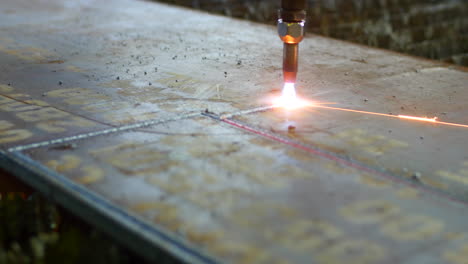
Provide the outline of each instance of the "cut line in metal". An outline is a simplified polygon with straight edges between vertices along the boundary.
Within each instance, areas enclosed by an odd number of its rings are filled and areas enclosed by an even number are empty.
[[[197,116],[200,116],[200,113],[191,113],[177,116],[172,118],[152,120],[112,128],[103,130],[86,133],[76,135],[72,136],[55,139],[34,143],[12,147],[7,150],[8,152],[23,151],[29,149],[48,146],[50,145],[63,143],[103,135],[120,132],[136,129],[149,126],[154,125],[185,119]]]
[[[380,169],[371,167],[362,163],[340,155],[312,146],[289,139],[273,133],[263,131],[259,129],[240,122],[236,120],[224,118],[211,113],[202,113],[202,115],[206,116],[243,130],[286,145],[305,151],[311,154],[317,155],[355,169],[385,178],[393,182],[406,185],[413,188],[429,193],[441,198],[447,199],[463,206],[468,206],[468,199],[463,199],[448,192],[433,188],[433,187],[421,184],[401,177]]]
[[[56,144],[60,144],[72,141],[103,135],[131,130],[164,123],[198,116],[201,114],[198,112],[178,116],[173,118],[152,120],[141,122],[123,126],[86,133],[76,135],[62,138],[55,139],[44,141],[28,144],[12,147],[6,150],[9,152],[29,150],[28,149],[43,147]],[[223,115],[221,117],[222,119],[227,118],[231,118],[235,116],[243,115],[252,113],[266,111],[277,107],[279,107],[275,105],[273,106],[266,106],[245,110]],[[209,111],[204,111],[205,115]]]

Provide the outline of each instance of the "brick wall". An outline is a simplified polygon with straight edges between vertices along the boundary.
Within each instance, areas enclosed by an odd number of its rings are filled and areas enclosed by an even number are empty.
[[[468,0],[309,0],[308,17],[307,27],[308,31],[332,37],[425,57],[468,66]],[[276,11],[279,5],[279,0],[158,0],[164,2],[191,7],[225,15],[274,24],[277,16]]]

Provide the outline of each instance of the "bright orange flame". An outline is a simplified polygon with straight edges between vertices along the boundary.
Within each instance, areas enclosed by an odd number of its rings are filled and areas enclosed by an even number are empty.
[[[278,98],[274,100],[274,105],[288,109],[294,109],[302,107],[308,104],[303,100],[299,99],[296,94],[295,88],[295,84],[293,83],[285,83],[282,91],[282,95]]]

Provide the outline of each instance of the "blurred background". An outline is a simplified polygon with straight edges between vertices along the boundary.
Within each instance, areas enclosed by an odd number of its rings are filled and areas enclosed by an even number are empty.
[[[371,46],[377,47],[456,64],[468,66],[468,1],[464,0],[309,0],[306,26],[309,32]],[[208,12],[270,24],[275,24],[280,1],[272,0],[157,0],[161,2],[203,10]]]
[[[461,65],[468,66],[468,1],[464,0],[309,0],[307,27],[309,32],[362,44]],[[108,237],[41,196],[0,170],[0,263],[45,263],[49,264],[60,263],[145,263],[145,261],[114,242]],[[158,0],[166,3],[203,10],[208,12],[270,24],[276,24],[278,6],[280,1],[266,0]],[[178,263],[168,256],[161,254],[161,263]]]

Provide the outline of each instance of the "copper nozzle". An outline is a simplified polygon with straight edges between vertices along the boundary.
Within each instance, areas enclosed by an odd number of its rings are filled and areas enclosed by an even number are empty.
[[[282,0],[281,4],[281,8],[278,13],[279,17],[278,22],[278,32],[279,36],[284,43],[283,54],[283,72],[284,82],[291,83],[295,83],[298,69],[298,45],[304,37],[304,27],[306,16],[306,6],[307,0]]]
[[[296,81],[296,77],[298,69],[298,44],[292,44],[284,43],[283,54],[283,72],[284,82],[293,83],[297,82]]]

